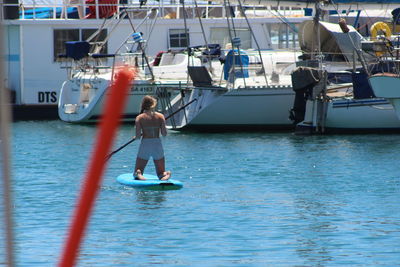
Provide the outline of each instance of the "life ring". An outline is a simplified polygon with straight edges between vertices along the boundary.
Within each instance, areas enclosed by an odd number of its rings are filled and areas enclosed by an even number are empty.
[[[386,45],[387,49],[389,50],[391,46],[389,41],[388,40],[390,40],[392,33],[390,28],[388,24],[384,22],[377,22],[372,25],[370,30],[371,34],[371,40],[376,40],[378,35],[379,34],[384,33],[385,36],[387,40],[383,41],[387,44]],[[380,57],[384,55],[385,55],[386,52],[377,52],[379,51],[375,52],[376,56]]]
[[[388,24],[384,22],[377,22],[372,25],[370,30],[371,34],[371,38],[372,40],[376,40],[377,34],[383,32],[385,36],[385,37],[389,39],[391,37],[392,33],[390,28]]]

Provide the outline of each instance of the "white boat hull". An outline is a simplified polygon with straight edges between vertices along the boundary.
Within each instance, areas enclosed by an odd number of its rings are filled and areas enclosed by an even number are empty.
[[[351,133],[360,132],[378,132],[393,131],[400,132],[400,122],[397,118],[394,110],[390,103],[384,99],[380,98],[360,99],[333,99],[327,103],[327,109],[323,123],[317,123],[317,104],[310,101],[307,102],[307,108],[304,121],[300,123],[296,126],[296,133],[313,133],[317,132],[322,133],[332,133],[347,132]]]
[[[97,81],[97,85],[93,85],[93,81],[91,81],[93,86],[85,91],[80,88],[88,83],[84,81],[79,83],[77,80],[69,80],[64,83],[60,93],[60,99],[58,107],[58,112],[60,119],[66,122],[79,123],[96,122],[100,120],[102,116],[104,103],[107,97],[109,80],[105,79],[103,80],[99,78]],[[152,83],[140,82],[133,85],[127,96],[125,108],[121,117],[123,121],[134,121],[135,117],[140,113],[140,109],[142,98],[146,95],[151,95],[155,96],[159,99],[158,108],[161,110],[165,110],[165,104],[169,99],[175,89],[179,87],[178,83],[172,83],[167,85],[163,85]],[[161,92],[165,92],[168,90],[167,94],[160,95]]]
[[[174,108],[176,109],[183,104],[196,99],[198,99],[191,104],[183,111],[174,116],[167,124],[172,128],[180,130],[190,129],[205,130],[221,130],[234,129],[239,130],[252,128],[259,129],[292,129],[294,124],[288,119],[289,111],[294,99],[294,94],[290,86],[272,86],[270,87],[246,88],[236,89],[228,91],[221,88],[196,88],[187,96],[183,102],[177,101]]]
[[[376,75],[369,78],[370,83],[375,95],[387,99],[393,106],[396,112],[398,118],[400,119],[400,76],[384,75]]]

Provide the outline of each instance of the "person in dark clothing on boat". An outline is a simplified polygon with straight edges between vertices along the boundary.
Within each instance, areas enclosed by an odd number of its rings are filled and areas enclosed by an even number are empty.
[[[135,121],[136,133],[135,139],[141,138],[141,143],[138,152],[136,160],[134,176],[136,180],[145,180],[144,174],[144,170],[150,157],[152,157],[154,162],[157,174],[160,180],[168,180],[171,175],[171,171],[165,171],[165,160],[163,146],[160,137],[160,132],[163,136],[167,136],[167,132],[164,115],[154,110],[157,104],[157,100],[154,97],[146,95],[142,100],[141,107],[141,114],[137,116]]]

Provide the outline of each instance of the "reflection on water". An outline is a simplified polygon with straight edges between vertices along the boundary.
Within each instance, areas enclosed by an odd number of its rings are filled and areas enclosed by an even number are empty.
[[[306,225],[302,225],[298,230],[296,239],[298,243],[296,250],[300,257],[303,258],[306,265],[319,266],[323,266],[330,262],[333,258],[330,254],[330,247],[334,246],[330,237],[335,231],[335,226],[331,224],[331,219],[335,217],[336,214],[332,213],[320,202],[307,199],[299,199],[295,201],[296,213],[298,213],[299,220],[304,221]]]
[[[163,203],[166,199],[165,194],[167,192],[161,191],[140,190],[136,190],[137,203],[139,204],[139,209],[144,209],[142,210],[151,209],[159,209],[163,207]]]

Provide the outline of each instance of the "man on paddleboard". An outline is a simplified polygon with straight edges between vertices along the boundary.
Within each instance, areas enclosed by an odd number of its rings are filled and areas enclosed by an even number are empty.
[[[171,175],[171,171],[165,171],[165,160],[163,146],[160,137],[160,132],[163,136],[167,136],[167,132],[164,115],[155,111],[157,101],[154,97],[146,95],[142,100],[141,107],[141,114],[137,116],[135,121],[136,133],[135,139],[142,137],[136,160],[134,176],[136,180],[143,180],[147,179],[143,176],[144,170],[150,157],[152,157],[154,162],[157,174],[160,180],[168,180]]]

